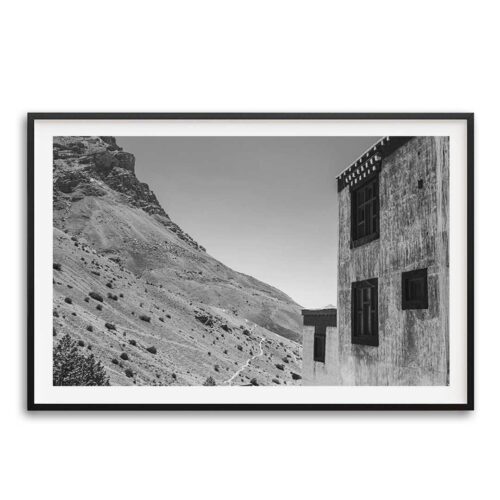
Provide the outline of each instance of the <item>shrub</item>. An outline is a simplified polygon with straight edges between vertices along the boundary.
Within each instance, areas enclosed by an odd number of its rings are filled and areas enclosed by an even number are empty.
[[[284,357],[283,356],[282,361],[285,363],[289,363],[289,362],[288,358]]]
[[[220,369],[219,365],[215,364],[217,365],[214,365],[214,370],[217,372],[221,371],[220,370]]]
[[[146,315],[140,315],[139,317],[142,321],[149,322],[151,321],[151,317]]]
[[[57,310],[53,310],[53,316],[57,318],[59,317],[59,314]]]
[[[301,375],[300,375],[296,373],[292,372],[291,375],[293,380],[298,380],[302,379]]]
[[[250,381],[250,384],[254,386],[258,386],[259,385],[256,378],[252,378]]]
[[[276,368],[283,371],[284,369],[284,365],[282,364],[276,364],[276,366],[275,364]]]
[[[89,297],[85,297],[84,300],[84,301],[88,303],[89,301]]]
[[[121,359],[126,361],[129,360],[129,357],[127,353],[123,352],[122,352],[120,356]]]
[[[72,299],[68,297],[67,296],[64,300],[64,302],[68,304],[72,304]]]
[[[240,352],[241,351],[243,350],[243,347],[240,345],[238,345],[237,348]]]
[[[171,319],[171,315],[169,314],[168,314],[165,316],[169,319]]]
[[[272,382],[276,384],[280,384],[280,381],[278,379],[274,378],[273,377]]]
[[[97,310],[102,311],[102,305],[100,304],[99,303],[96,307]]]
[[[99,293],[92,291],[88,293],[88,295],[95,300],[99,302],[103,302],[103,297]]]
[[[90,325],[89,324],[86,328],[87,331],[92,332],[93,332],[93,327]]]
[[[248,329],[244,329],[242,333],[246,336],[250,336],[251,334],[249,330]]]
[[[124,296],[123,292],[122,294],[121,292],[119,295],[120,298],[123,298]]]
[[[130,339],[129,342],[129,344],[133,346],[137,346],[136,340],[132,339]]]
[[[149,347],[145,349],[147,350],[147,351],[153,354],[157,354],[157,350],[156,347],[152,346]]]
[[[84,341],[80,340],[78,342],[78,346],[82,347],[86,346],[85,345]]]
[[[111,361],[113,364],[118,365],[119,363],[117,359],[115,358],[114,357]]]
[[[216,383],[212,376],[210,376],[204,381],[203,386],[216,386]]]
[[[59,263],[53,263],[53,270],[61,271],[62,267],[61,269],[61,264]]]
[[[54,346],[53,355],[53,385],[58,386],[105,386],[109,385],[109,379],[101,362],[96,360],[93,354],[89,356],[85,356],[79,352],[77,345],[70,337],[69,335],[65,335],[58,344]]]
[[[118,300],[118,296],[111,293],[108,293],[107,296],[109,298],[116,301]]]
[[[164,318],[162,317],[160,317],[158,318],[160,322],[164,322]]]
[[[128,368],[128,369],[125,370],[125,373],[128,378],[132,378],[133,376],[134,375],[132,370]]]
[[[113,288],[113,286],[111,282],[107,282],[109,283],[106,283],[106,287],[107,287],[111,289]]]
[[[114,324],[107,322],[106,321],[105,326],[108,330],[116,330],[116,326]]]

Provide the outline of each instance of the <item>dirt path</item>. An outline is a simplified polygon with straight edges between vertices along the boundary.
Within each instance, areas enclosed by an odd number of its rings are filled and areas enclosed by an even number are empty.
[[[223,382],[225,384],[229,384],[239,375],[247,368],[248,368],[251,362],[252,361],[258,357],[262,356],[264,354],[263,350],[262,345],[266,337],[262,336],[259,345],[260,352],[257,354],[247,359],[247,360],[230,378]],[[254,327],[251,331],[253,331]]]

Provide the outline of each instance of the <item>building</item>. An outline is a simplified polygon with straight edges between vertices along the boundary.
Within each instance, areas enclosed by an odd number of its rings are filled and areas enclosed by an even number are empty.
[[[449,342],[448,319],[449,275],[448,237],[449,227],[449,137],[384,137],[344,170],[337,178],[339,203],[339,233],[337,310],[303,310],[304,324],[303,376],[305,385],[447,385],[449,381]]]

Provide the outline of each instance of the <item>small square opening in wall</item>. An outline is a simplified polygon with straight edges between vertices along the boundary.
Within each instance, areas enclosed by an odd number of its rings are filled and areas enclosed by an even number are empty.
[[[428,293],[427,268],[425,268],[402,273],[402,310],[417,309],[428,309]]]

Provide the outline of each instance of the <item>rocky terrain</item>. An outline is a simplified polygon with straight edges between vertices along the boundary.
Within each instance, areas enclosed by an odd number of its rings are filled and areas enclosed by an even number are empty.
[[[210,256],[205,249],[170,219],[147,184],[140,182],[135,175],[135,157],[121,149],[113,137],[55,137],[53,145],[54,188],[53,195],[54,218],[53,331],[56,344],[67,333],[75,340],[83,353],[92,353],[103,364],[112,385],[224,385],[264,385],[301,384],[300,306],[282,292],[249,276],[236,272]]]

